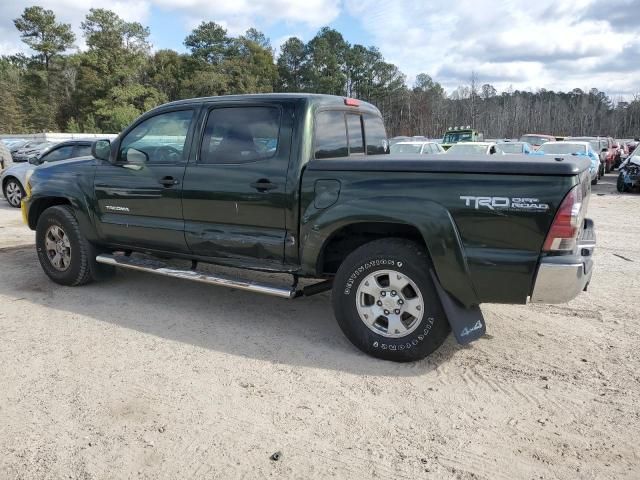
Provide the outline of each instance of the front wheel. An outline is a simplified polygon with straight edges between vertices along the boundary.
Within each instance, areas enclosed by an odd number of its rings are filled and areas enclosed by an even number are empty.
[[[341,265],[334,280],[332,299],[335,315],[340,327],[349,340],[362,351],[378,358],[401,362],[420,360],[435,351],[447,337],[450,327],[442,307],[430,274],[431,263],[424,248],[409,240],[392,238],[373,241],[360,247],[350,254]]]
[[[113,273],[114,267],[98,264],[95,260],[97,253],[95,248],[82,234],[77,220],[74,215],[71,207],[67,205],[61,205],[48,208],[39,217],[36,228],[36,245],[38,257],[44,272],[56,283],[69,286],[78,286],[103,278]]]
[[[618,192],[621,193],[627,192],[629,189],[625,183],[624,178],[624,173],[620,172],[617,179],[616,186]]]
[[[4,195],[8,202],[10,206],[16,208],[20,208],[21,204],[21,200],[25,197],[25,192],[21,184],[14,178],[11,178],[5,182],[4,189]]]

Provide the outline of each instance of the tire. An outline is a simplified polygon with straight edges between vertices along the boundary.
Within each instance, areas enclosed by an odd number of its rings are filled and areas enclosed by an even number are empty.
[[[600,178],[604,177],[605,172],[605,168],[604,164],[601,163],[599,171],[599,176]]]
[[[598,183],[598,176],[595,177],[597,178],[595,178],[591,181],[591,185],[597,185]]]
[[[624,181],[624,176],[622,172],[620,172],[617,179],[616,186],[618,192],[620,193],[624,193],[628,191],[629,190]]]
[[[26,196],[26,192],[18,180],[10,176],[4,183],[3,190],[4,195],[9,205],[15,208],[21,208],[21,200]]]
[[[605,173],[610,173],[611,171],[611,166],[609,162],[606,162],[605,165]]]
[[[36,228],[36,247],[39,260],[44,271],[50,279],[59,284],[69,286],[78,286],[108,277],[115,271],[114,267],[100,264],[95,261],[98,251],[82,234],[77,220],[74,215],[71,207],[66,205],[49,207],[39,217]]]
[[[430,272],[432,266],[424,247],[406,239],[390,238],[373,241],[358,248],[347,257],[340,266],[335,278],[332,293],[333,308],[338,324],[348,339],[363,352],[378,358],[399,362],[417,361],[424,358],[435,351],[444,341],[450,331],[450,327],[436,291]],[[391,320],[399,329],[389,330]],[[372,322],[364,319],[376,317]]]

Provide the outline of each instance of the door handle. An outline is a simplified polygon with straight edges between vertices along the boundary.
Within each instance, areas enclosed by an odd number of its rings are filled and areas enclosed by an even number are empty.
[[[260,192],[265,192],[271,190],[277,189],[278,187],[277,185],[272,183],[267,179],[261,179],[257,181],[250,184],[250,186]]]
[[[166,187],[169,187],[177,185],[180,183],[179,181],[170,176],[162,177],[159,181],[160,184]]]

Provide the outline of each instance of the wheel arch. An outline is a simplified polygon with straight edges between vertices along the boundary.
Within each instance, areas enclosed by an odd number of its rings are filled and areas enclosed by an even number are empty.
[[[433,264],[435,273],[443,288],[464,306],[468,307],[480,304],[470,276],[463,244],[453,218],[444,207],[434,202],[422,200],[423,207],[415,217],[400,210],[368,219],[351,215],[341,216],[340,208],[330,209],[305,224],[302,229],[302,237],[301,261],[303,270],[311,271],[320,276],[332,275],[339,265],[350,253],[363,244],[376,239],[396,237],[411,239],[425,248]],[[373,211],[371,205],[361,208],[353,209],[355,205],[349,205],[349,211]]]

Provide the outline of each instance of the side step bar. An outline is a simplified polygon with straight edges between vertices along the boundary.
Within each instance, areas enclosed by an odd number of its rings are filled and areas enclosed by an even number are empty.
[[[284,298],[291,299],[297,296],[295,288],[291,287],[283,287],[242,280],[233,279],[216,274],[207,273],[195,270],[171,268],[162,262],[154,260],[135,258],[119,255],[101,254],[96,257],[96,261],[100,263],[135,270],[153,273],[171,277],[190,280],[204,283],[250,291]]]

